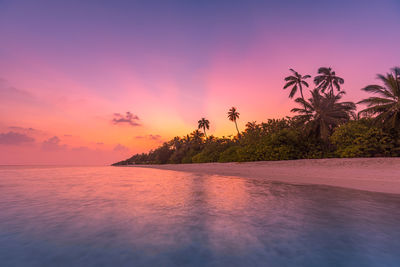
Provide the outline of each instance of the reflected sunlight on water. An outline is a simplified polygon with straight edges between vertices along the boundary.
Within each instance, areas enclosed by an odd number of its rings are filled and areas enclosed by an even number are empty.
[[[153,169],[104,167],[0,167],[0,266],[234,266],[400,266],[400,256],[398,252],[400,245],[400,196],[320,186],[299,186],[235,177],[209,176]]]

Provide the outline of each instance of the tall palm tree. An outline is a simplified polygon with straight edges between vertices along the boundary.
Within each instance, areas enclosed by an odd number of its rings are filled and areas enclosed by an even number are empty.
[[[207,140],[206,128],[208,131],[209,127],[209,121],[207,119],[203,118],[202,119],[198,121],[198,129],[203,129],[204,134]]]
[[[202,137],[203,139],[204,134],[198,130],[194,130],[191,134],[190,132],[190,145],[196,147],[200,146],[203,142]]]
[[[240,113],[238,113],[236,107],[231,107],[233,108],[229,109],[228,113],[226,114],[228,114],[228,118],[229,120],[234,122],[238,133],[238,136],[240,136],[240,134],[237,124],[237,119],[239,119]]]
[[[298,113],[300,114],[293,118],[304,121],[309,126],[311,131],[317,134],[323,140],[327,141],[329,136],[335,127],[349,120],[357,106],[352,102],[339,102],[345,92],[343,91],[333,96],[326,94],[320,94],[320,92],[317,88],[310,92],[312,96],[308,101],[298,97],[295,101],[305,107],[303,108],[295,108],[290,111]]]
[[[384,84],[384,86],[378,85],[369,85],[362,89],[363,91],[379,95],[375,97],[370,97],[357,103],[360,104],[366,104],[368,107],[358,113],[364,115],[376,115],[375,120],[376,122],[391,128],[399,129],[400,125],[400,67],[396,67],[392,69],[392,72],[385,75],[378,74],[377,78]]]
[[[289,95],[289,98],[293,98],[297,91],[299,89],[301,96],[302,99],[304,99],[303,92],[303,84],[305,87],[309,87],[309,85],[305,80],[312,77],[309,75],[302,76],[299,73],[292,69],[289,70],[294,74],[289,76],[288,76],[284,79],[286,82],[283,88],[284,89],[288,88],[288,87],[292,86],[291,91]]]
[[[340,86],[344,83],[344,79],[336,75],[335,71],[334,71],[329,67],[330,68],[324,67],[322,67],[318,69],[318,75],[314,78],[314,82],[318,89],[324,94],[327,89],[329,92],[329,96],[334,97],[334,87],[339,91],[341,90]]]

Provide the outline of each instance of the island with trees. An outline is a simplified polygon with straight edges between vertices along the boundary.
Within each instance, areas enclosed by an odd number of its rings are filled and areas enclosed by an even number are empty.
[[[330,68],[321,67],[313,81],[314,86],[308,98],[304,97],[305,89],[310,87],[309,81],[311,75],[302,75],[290,68],[291,75],[285,78],[285,83],[283,89],[290,89],[289,97],[294,98],[297,94],[301,95],[293,101],[299,106],[292,109],[294,116],[280,119],[270,119],[266,122],[248,122],[244,130],[240,132],[237,125],[240,115],[236,107],[232,107],[227,114],[227,118],[235,124],[237,134],[232,137],[218,137],[206,135],[210,125],[209,119],[201,118],[198,122],[198,129],[183,137],[176,137],[157,148],[147,153],[137,154],[125,160],[113,164],[113,166],[139,164],[172,164],[187,163],[260,161],[327,158],[339,157],[343,158],[354,157],[393,157],[400,156],[400,67],[393,68],[386,75],[378,74],[379,84],[369,85],[360,89],[371,94],[371,96],[356,103],[341,101],[345,92],[341,88],[345,81]],[[360,111],[356,113],[357,105],[360,105]]]

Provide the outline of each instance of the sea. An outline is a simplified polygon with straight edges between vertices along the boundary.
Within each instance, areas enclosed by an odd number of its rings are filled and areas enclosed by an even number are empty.
[[[247,178],[197,174],[148,168],[102,166],[98,167],[46,166],[0,166],[0,266],[97,266],[267,266],[275,267],[294,266],[298,267],[383,266],[400,267],[400,195],[371,192],[317,185],[294,185]]]

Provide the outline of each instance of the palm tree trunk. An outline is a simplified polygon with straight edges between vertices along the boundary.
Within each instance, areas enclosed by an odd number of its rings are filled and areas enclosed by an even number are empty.
[[[301,95],[301,97],[304,101],[303,91],[302,93],[302,87],[300,83],[299,87]]]
[[[239,132],[236,120],[235,121],[234,120],[235,124],[238,134],[238,136],[240,136],[240,132]]]
[[[205,136],[206,140],[207,139],[206,128],[204,126],[203,128]]]
[[[302,90],[302,86],[300,82],[299,87],[301,95],[301,98],[305,101]],[[307,108],[305,104],[304,107],[307,112]]]

